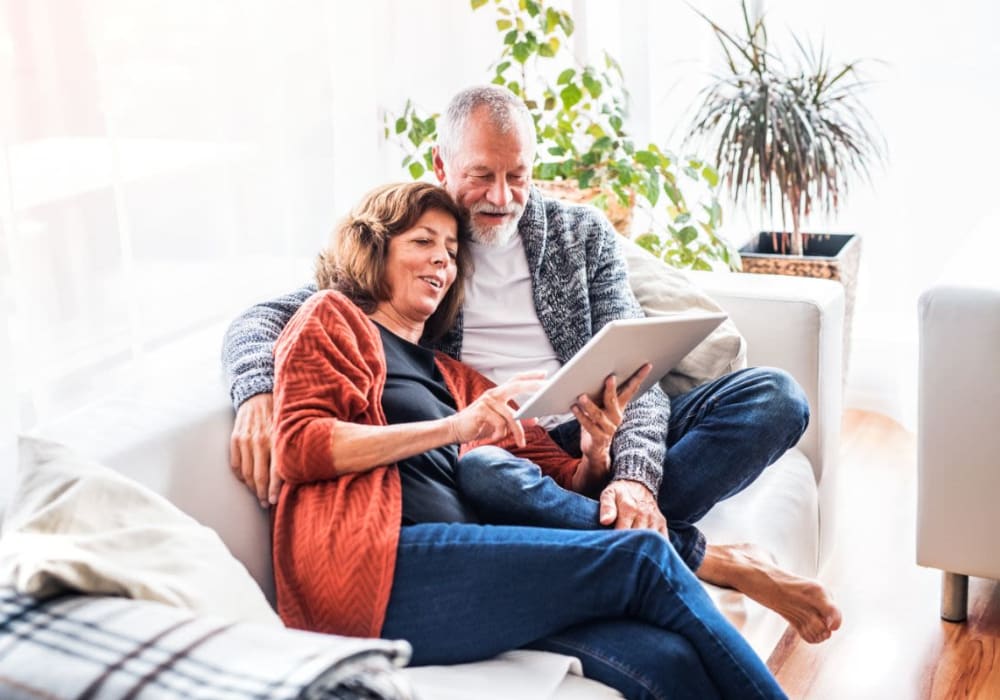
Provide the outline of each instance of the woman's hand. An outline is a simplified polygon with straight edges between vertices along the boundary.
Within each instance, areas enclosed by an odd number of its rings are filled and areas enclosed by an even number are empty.
[[[521,423],[514,418],[514,409],[508,404],[514,397],[525,394],[532,394],[541,388],[545,375],[544,370],[517,374],[503,384],[486,391],[464,409],[449,418],[455,443],[462,444],[475,442],[480,443],[491,443],[511,435],[518,446],[523,447],[525,443],[525,435]]]
[[[580,448],[583,456],[574,476],[573,484],[575,490],[581,493],[592,493],[598,491],[606,482],[611,468],[610,449],[612,440],[623,419],[624,408],[634,395],[651,370],[653,365],[647,363],[633,374],[621,387],[619,392],[614,376],[606,378],[600,406],[586,395],[581,395],[578,401],[571,409],[581,428]]]

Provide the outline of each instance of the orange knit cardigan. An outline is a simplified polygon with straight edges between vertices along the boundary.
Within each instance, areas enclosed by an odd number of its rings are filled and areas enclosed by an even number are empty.
[[[396,465],[381,466],[361,473],[337,475],[332,467],[332,428],[338,420],[379,426],[386,424],[381,402],[387,370],[379,331],[360,309],[339,292],[323,291],[309,298],[288,324],[275,345],[275,456],[278,472],[285,481],[273,517],[273,561],[279,614],[287,626],[323,632],[366,637],[379,637],[391,590],[401,518],[401,485]],[[526,429],[527,447],[519,449],[507,440],[499,445],[536,463],[559,483],[567,488],[578,462],[560,449],[539,426]],[[494,384],[472,369],[440,353],[436,360],[459,411]]]

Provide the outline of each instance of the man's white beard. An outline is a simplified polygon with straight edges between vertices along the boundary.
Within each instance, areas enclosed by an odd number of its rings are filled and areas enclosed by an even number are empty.
[[[474,223],[471,226],[471,236],[474,241],[482,245],[492,247],[499,247],[504,245],[510,241],[517,233],[518,220],[514,220],[505,224],[494,226],[481,226]]]
[[[470,214],[470,228],[472,239],[481,245],[493,247],[500,247],[511,241],[517,233],[519,221],[524,211],[524,207],[516,204],[511,204],[505,213],[513,215],[511,219],[502,224],[490,226],[476,223],[474,216],[477,211],[489,210],[487,207],[473,208]]]

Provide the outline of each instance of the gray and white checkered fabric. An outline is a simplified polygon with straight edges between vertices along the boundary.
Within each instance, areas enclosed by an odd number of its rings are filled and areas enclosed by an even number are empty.
[[[397,670],[409,660],[410,648],[405,642],[340,637],[195,616],[187,611],[155,603],[120,598],[68,595],[40,600],[0,588],[0,698],[12,700],[31,699],[148,700],[170,698],[215,700],[300,698],[307,699],[410,700],[413,696],[408,683]]]

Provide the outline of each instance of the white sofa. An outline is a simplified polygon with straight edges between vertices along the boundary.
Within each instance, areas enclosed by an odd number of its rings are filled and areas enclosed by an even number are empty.
[[[815,575],[830,549],[832,503],[841,417],[841,347],[843,296],[840,285],[828,281],[777,276],[694,273],[690,276],[725,308],[748,342],[748,358],[750,365],[773,365],[790,371],[803,386],[811,404],[811,421],[803,440],[743,493],[716,507],[702,523],[710,542],[755,542],[772,551],[780,564],[804,575]],[[228,442],[234,414],[222,381],[218,360],[223,324],[147,356],[142,367],[116,382],[102,401],[37,432],[63,442],[152,488],[207,526],[215,529],[273,602],[268,516],[229,469]],[[457,667],[405,670],[427,698],[529,697],[517,688],[553,688],[544,697],[600,698],[618,696],[605,687],[565,672],[567,667],[531,652],[517,652],[502,659]],[[713,590],[714,598],[763,659],[767,658],[786,627],[782,618],[730,591]]]
[[[1000,527],[1000,511],[995,504],[1000,491],[1000,285],[991,269],[992,281],[977,285],[974,277],[966,276],[962,283],[940,283],[923,292],[919,301],[918,439],[917,443],[918,475],[917,561],[921,565],[943,570],[941,617],[952,622],[966,619],[968,575],[1000,580],[1000,552],[995,539]]]

